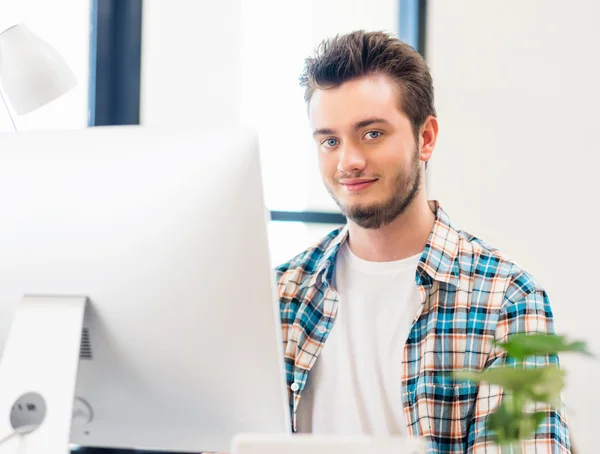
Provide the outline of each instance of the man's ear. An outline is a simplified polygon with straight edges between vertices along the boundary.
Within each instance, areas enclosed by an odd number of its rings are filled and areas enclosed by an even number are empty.
[[[438,135],[439,127],[437,118],[433,116],[429,116],[420,129],[419,140],[420,145],[419,154],[420,160],[426,163],[427,168],[427,163],[431,158],[434,150]]]

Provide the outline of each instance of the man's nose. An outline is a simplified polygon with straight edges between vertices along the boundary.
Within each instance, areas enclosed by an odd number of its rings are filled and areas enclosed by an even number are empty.
[[[362,152],[358,147],[351,144],[345,144],[339,153],[338,170],[342,173],[347,174],[361,172],[366,167],[366,161]]]

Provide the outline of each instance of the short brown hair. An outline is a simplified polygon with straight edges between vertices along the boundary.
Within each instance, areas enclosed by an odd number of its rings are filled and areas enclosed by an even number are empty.
[[[308,103],[316,89],[333,88],[353,79],[377,73],[386,75],[398,83],[401,95],[399,108],[409,117],[415,137],[428,116],[435,116],[433,85],[429,69],[421,55],[412,47],[390,34],[382,32],[368,32],[360,30],[323,41],[316,49],[315,55],[306,59],[303,73],[300,77],[300,84],[305,90],[304,100]]]

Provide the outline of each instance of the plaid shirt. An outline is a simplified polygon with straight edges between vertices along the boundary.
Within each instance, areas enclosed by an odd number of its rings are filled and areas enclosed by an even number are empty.
[[[404,349],[403,374],[398,385],[402,387],[403,405],[409,435],[424,438],[428,453],[498,453],[485,429],[486,417],[500,404],[503,394],[499,387],[454,380],[448,373],[465,369],[477,371],[507,363],[503,352],[493,347],[492,340],[504,341],[513,333],[554,332],[551,309],[547,295],[533,277],[498,251],[473,236],[453,228],[448,217],[436,202],[436,219],[415,274],[415,280],[423,301],[415,317]],[[319,243],[276,269],[284,346],[284,356],[292,419],[292,429],[296,431],[296,414],[308,374],[323,348],[336,317],[339,295],[332,286],[337,251],[348,236],[347,226],[332,232]],[[570,442],[564,413],[546,407],[542,409],[547,414],[534,439],[523,443],[523,452],[541,454],[570,453]],[[559,364],[556,355],[534,359],[534,365]]]

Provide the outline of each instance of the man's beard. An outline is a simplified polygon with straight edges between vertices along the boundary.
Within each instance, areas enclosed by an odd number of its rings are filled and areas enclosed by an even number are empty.
[[[376,229],[389,224],[401,215],[413,201],[418,193],[421,185],[421,181],[420,162],[418,158],[418,152],[416,150],[408,172],[400,171],[396,177],[395,182],[395,190],[388,200],[381,203],[368,206],[362,206],[358,205],[349,207],[342,205],[333,193],[332,189],[326,183],[326,188],[345,216],[359,226],[366,229]],[[360,178],[360,175],[351,175],[352,178]]]

